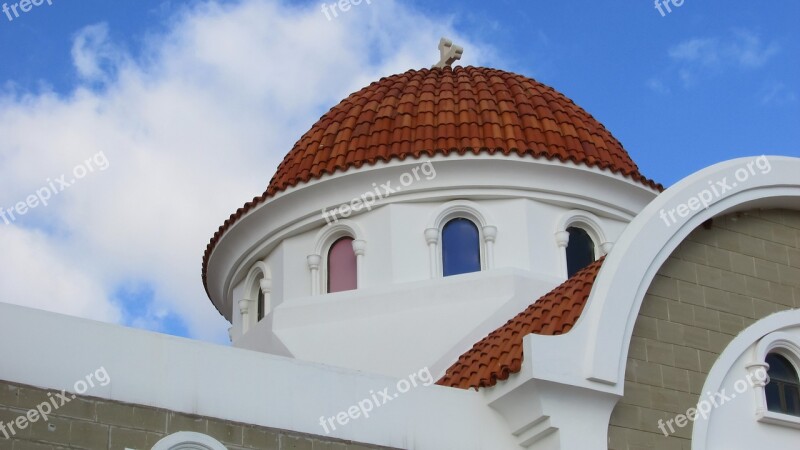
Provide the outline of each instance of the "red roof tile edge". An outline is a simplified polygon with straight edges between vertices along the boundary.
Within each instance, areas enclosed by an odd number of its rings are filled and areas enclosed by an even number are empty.
[[[511,374],[518,373],[521,369],[524,357],[522,345],[523,337],[529,334],[552,335],[564,334],[573,328],[584,309],[595,280],[604,260],[603,257],[576,274],[561,285],[542,297],[516,316],[475,344],[456,361],[436,384],[461,389],[476,389],[494,386],[500,381],[507,380]]]

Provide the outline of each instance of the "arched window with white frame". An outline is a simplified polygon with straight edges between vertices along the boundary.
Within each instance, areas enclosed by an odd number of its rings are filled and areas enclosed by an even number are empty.
[[[348,220],[342,220],[334,225],[327,225],[317,234],[314,252],[306,258],[311,276],[311,294],[334,293],[355,290],[362,286],[363,258],[365,254],[366,244],[363,231],[356,223]]]
[[[566,230],[569,234],[569,240],[566,248],[567,268],[567,277],[570,278],[584,268],[590,265],[596,260],[595,251],[595,243],[589,234],[585,229],[578,227],[570,227]]]
[[[271,273],[268,265],[263,261],[258,261],[251,268],[245,280],[245,291],[244,296],[239,302],[239,308],[241,316],[241,320],[242,334],[247,333],[249,329],[265,318],[271,311],[271,290],[272,286]]]
[[[771,352],[766,357],[765,362],[769,367],[767,372],[769,380],[765,387],[765,393],[767,406],[767,410],[777,413],[800,417],[800,379],[798,376],[798,371],[788,358],[778,352]]]
[[[800,338],[795,334],[782,331],[776,331],[761,338],[756,346],[754,361],[748,365],[748,369],[751,373],[761,375],[754,377],[761,381],[756,384],[756,417],[762,422],[788,426],[794,428],[800,428]],[[761,320],[768,320],[776,315]],[[790,312],[778,313],[785,315]]]
[[[556,225],[556,243],[561,251],[561,258],[562,276],[569,278],[601,257],[609,253],[613,244],[607,241],[599,218],[590,212],[579,210],[571,210],[561,216]]]
[[[225,446],[215,439],[207,435],[195,432],[186,432],[182,431],[170,435],[158,441],[152,448],[152,450],[226,450]]]
[[[490,223],[487,213],[477,203],[464,200],[457,200],[441,205],[432,215],[424,234],[429,250],[430,278],[444,277],[481,271],[491,269],[494,265],[494,246],[498,228]]]

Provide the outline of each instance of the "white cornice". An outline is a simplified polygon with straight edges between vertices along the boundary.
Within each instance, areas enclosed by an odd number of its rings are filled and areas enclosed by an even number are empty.
[[[640,184],[610,172],[584,166],[516,156],[465,155],[459,158],[437,157],[431,159],[436,169],[436,178],[429,180],[423,179],[385,199],[375,207],[400,202],[444,202],[460,198],[478,199],[524,198],[561,206],[565,208],[586,210],[617,220],[628,221],[655,196],[655,192]],[[220,239],[208,261],[207,285],[210,295],[219,309],[230,319],[233,285],[244,277],[252,264],[266,255],[286,238],[321,227],[325,224],[321,211],[345,203],[371,189],[372,184],[398,179],[400,175],[421,164],[423,160],[407,160],[386,163],[328,176],[282,192],[237,221]],[[362,214],[370,214],[363,210],[350,216],[354,221]]]

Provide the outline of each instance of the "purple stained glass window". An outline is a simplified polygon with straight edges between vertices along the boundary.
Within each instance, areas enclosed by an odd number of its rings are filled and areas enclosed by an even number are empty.
[[[356,256],[352,247],[353,239],[349,237],[344,237],[336,241],[331,247],[328,256],[328,293],[339,292],[353,290],[357,289],[357,265]]]

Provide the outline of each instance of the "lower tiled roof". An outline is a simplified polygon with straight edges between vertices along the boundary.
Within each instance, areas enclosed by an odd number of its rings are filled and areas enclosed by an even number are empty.
[[[604,260],[602,257],[529,306],[525,310],[478,342],[447,370],[443,378],[438,381],[438,385],[467,389],[472,388],[476,389],[494,386],[499,381],[506,380],[511,374],[520,372],[524,355],[522,345],[523,337],[529,334],[556,335],[567,333],[575,325],[585,306],[595,280]]]

